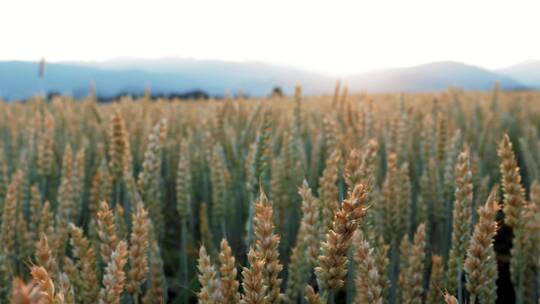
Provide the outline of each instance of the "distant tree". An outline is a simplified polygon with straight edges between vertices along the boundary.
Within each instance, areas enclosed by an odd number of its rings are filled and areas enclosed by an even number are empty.
[[[189,91],[181,93],[173,92],[175,93],[163,94],[153,94],[152,97],[153,99],[162,98],[171,99],[192,100],[205,100],[210,98],[210,95],[206,92],[202,90],[191,90],[193,91]]]
[[[187,100],[206,100],[211,97],[208,93],[202,90],[194,90],[183,92],[159,93],[151,93],[145,90],[145,92],[137,94],[132,92],[127,91],[121,92],[117,94],[109,96],[98,96],[97,100],[100,102],[109,102],[117,100],[123,97],[131,97],[135,99],[141,98],[148,98],[148,100],[166,99],[170,100],[174,99]]]
[[[279,86],[274,86],[271,93],[271,97],[274,98],[279,98],[284,96],[284,94],[282,88]]]
[[[63,96],[61,92],[57,91],[49,91],[46,96],[46,100],[51,100],[55,98],[56,97],[61,97]]]

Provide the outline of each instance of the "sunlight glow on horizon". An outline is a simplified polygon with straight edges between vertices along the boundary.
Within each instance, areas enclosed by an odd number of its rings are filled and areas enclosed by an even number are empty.
[[[94,61],[128,57],[157,58],[174,56],[184,58],[266,62],[297,67],[331,75],[341,76],[381,68],[407,66],[442,60],[453,60],[490,68],[499,68],[530,59],[540,59],[540,40],[536,39],[540,21],[536,15],[540,8],[540,1],[426,1],[422,0],[402,1],[310,1],[306,0],[292,1],[279,0],[275,1],[236,0],[228,1],[171,1],[99,0],[88,2],[69,0],[16,0],[0,4],[2,15],[0,19],[0,60],[38,60],[43,56],[49,61],[79,60]]]

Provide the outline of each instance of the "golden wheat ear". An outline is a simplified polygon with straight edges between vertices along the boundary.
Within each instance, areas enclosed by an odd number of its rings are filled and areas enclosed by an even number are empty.
[[[383,299],[383,287],[381,284],[381,277],[385,277],[385,273],[378,268],[374,256],[374,251],[370,246],[368,242],[364,237],[363,233],[360,230],[356,231],[352,241],[354,248],[353,259],[356,265],[355,285],[356,287],[355,303],[382,303]]]
[[[124,290],[126,277],[124,269],[128,259],[128,244],[124,241],[120,241],[114,250],[111,254],[110,258],[105,270],[102,283],[104,287],[101,289],[99,298],[101,303],[112,304],[120,303],[121,296]]]
[[[43,302],[44,294],[41,290],[40,286],[32,282],[26,284],[19,278],[15,278],[12,283],[11,292],[11,302],[9,303],[16,304],[39,304]]]
[[[308,285],[305,288],[305,294],[306,302],[309,304],[322,304],[321,298],[319,294],[315,292],[312,286]]]
[[[358,221],[365,216],[366,212],[367,191],[366,186],[362,184],[357,184],[347,199],[343,201],[341,208],[334,216],[332,227],[328,232],[325,239],[321,242],[321,254],[318,258],[319,266],[315,268],[315,271],[319,285],[323,289],[325,293],[337,290],[343,286],[347,271],[348,259],[347,254],[351,241],[353,235],[358,226]]]
[[[497,200],[497,192],[494,188],[489,196],[486,204],[478,209],[479,219],[474,229],[467,253],[464,265],[464,269],[466,274],[467,289],[470,295],[471,303],[475,303],[478,299],[480,303],[493,303],[496,298],[496,290],[497,268],[495,252],[493,246],[494,238],[497,232],[496,214],[500,210],[500,206]]]
[[[263,282],[264,261],[260,260],[253,248],[251,248],[248,254],[249,267],[244,267],[242,271],[242,284],[243,292],[241,298],[241,304],[251,304],[264,303],[267,286],[261,282]]]
[[[459,303],[456,297],[447,293],[444,293],[444,300],[446,304],[459,304]]]
[[[404,272],[402,277],[403,281],[401,293],[403,301],[407,303],[421,303],[424,290],[423,286],[426,250],[426,237],[425,224],[420,224],[415,234],[413,243],[409,248],[407,257],[407,268],[403,270]]]
[[[219,269],[221,281],[221,293],[223,296],[225,303],[239,303],[240,299],[239,287],[239,283],[237,279],[237,270],[235,262],[235,258],[233,254],[230,246],[226,239],[222,239],[221,244],[221,251],[219,255],[220,267]]]
[[[519,222],[520,214],[522,207],[524,204],[524,191],[521,182],[520,168],[519,167],[513,150],[513,146],[507,133],[505,134],[499,145],[497,152],[501,160],[500,167],[500,171],[502,178],[502,182],[504,202],[503,210],[505,217],[505,224],[512,227]]]
[[[54,276],[57,271],[57,263],[55,257],[51,248],[50,248],[48,239],[45,233],[42,233],[40,239],[36,244],[36,250],[35,254],[36,260],[36,264],[45,268],[50,275]]]
[[[459,154],[455,171],[455,198],[453,214],[452,235],[452,246],[449,255],[447,280],[448,284],[447,288],[454,293],[458,288],[461,289],[463,272],[463,264],[465,260],[468,245],[472,228],[473,187],[472,180],[472,174],[470,166],[470,160],[469,151],[465,150]]]
[[[109,205],[106,201],[102,201],[99,206],[97,213],[97,227],[99,242],[99,247],[100,255],[104,264],[108,264],[112,253],[118,243],[118,239],[116,235],[116,231],[113,212]]]
[[[282,279],[278,278],[284,266],[279,262],[279,251],[280,237],[274,231],[275,226],[273,220],[273,207],[264,194],[264,192],[261,192],[261,197],[255,205],[255,214],[253,222],[255,246],[255,252],[258,256],[260,260],[264,262],[263,281],[267,288],[267,293],[266,298],[269,303],[277,302],[281,296],[281,285]]]
[[[146,280],[149,271],[148,258],[149,246],[150,242],[149,237],[150,229],[150,225],[147,212],[140,202],[137,206],[136,210],[132,217],[132,231],[130,237],[129,259],[130,267],[128,274],[128,282],[125,289],[136,298],[140,292],[140,287]]]

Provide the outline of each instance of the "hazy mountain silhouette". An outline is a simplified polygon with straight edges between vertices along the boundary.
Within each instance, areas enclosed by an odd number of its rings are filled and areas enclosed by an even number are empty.
[[[228,91],[234,93],[240,90],[249,95],[267,96],[275,86],[281,86],[286,94],[292,94],[295,84],[302,84],[305,94],[328,94],[332,93],[336,79],[315,73],[288,67],[277,66],[255,62],[229,62],[214,60],[201,60],[166,58],[157,60],[139,59],[125,59],[100,62],[74,62],[50,63],[46,65],[43,79],[38,77],[38,62],[8,61],[0,62],[0,96],[9,99],[22,99],[40,92],[58,92],[79,97],[87,95],[90,87],[95,85],[98,96],[114,96],[123,92],[141,94],[148,86],[154,94],[169,94],[200,90],[212,95],[222,95]],[[517,89],[526,87],[540,87],[540,80],[526,83],[517,81],[508,76],[474,66],[449,61],[431,63],[412,67],[378,70],[344,78],[342,82],[347,83],[351,92],[366,90],[374,92],[407,91],[435,91],[444,90],[450,85],[472,90],[490,90],[496,81],[500,81],[503,89]]]
[[[524,84],[529,86],[540,87],[540,60],[529,60],[498,70],[499,73],[507,75]]]
[[[16,61],[0,62],[0,95],[6,98],[15,99],[23,98],[38,92],[47,92],[54,91],[71,94],[77,97],[86,95],[91,85],[95,85],[98,96],[112,96],[120,92],[141,93],[149,87],[153,93],[160,94],[176,93],[200,89],[212,95],[222,95],[229,91],[234,93],[240,90],[249,95],[264,96],[270,93],[274,86],[281,86],[286,93],[291,93],[296,84],[302,84],[307,92],[314,94],[323,94],[331,91],[333,86],[333,80],[327,77],[290,68],[280,67],[258,63],[239,63],[216,61],[177,60],[135,61],[137,62],[117,61],[97,63],[80,62],[50,63],[46,65],[44,79],[39,79],[38,74],[38,63]]]
[[[354,91],[361,90],[366,90],[374,92],[384,92],[391,91],[410,92],[435,91],[444,90],[450,86],[454,86],[468,90],[487,90],[491,89],[496,81],[500,82],[503,89],[515,89],[524,88],[525,86],[512,78],[505,75],[500,74],[478,67],[457,62],[449,61],[444,61],[440,62],[434,62],[412,67],[378,70],[347,78],[345,82],[349,84],[350,89]]]

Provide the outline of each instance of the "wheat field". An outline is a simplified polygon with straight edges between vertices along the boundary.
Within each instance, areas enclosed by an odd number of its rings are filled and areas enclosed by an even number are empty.
[[[299,87],[294,96],[259,99],[235,98],[201,101],[159,100],[122,98],[111,103],[98,103],[92,96],[78,101],[66,96],[46,100],[38,96],[26,102],[0,102],[0,303],[243,303],[247,304],[294,303],[539,303],[540,274],[540,92],[503,92],[496,86],[492,92],[468,92],[453,88],[437,94],[351,94],[337,86],[334,95],[303,97]]]

